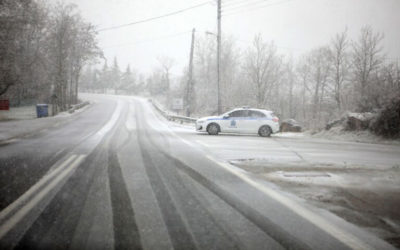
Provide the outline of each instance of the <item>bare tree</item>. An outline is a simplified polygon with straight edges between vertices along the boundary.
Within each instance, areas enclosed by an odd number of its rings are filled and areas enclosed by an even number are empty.
[[[314,50],[308,55],[307,59],[307,63],[310,70],[310,89],[312,93],[312,115],[311,115],[314,127],[315,128],[320,126],[321,118],[322,106],[324,102],[326,95],[326,88],[331,68],[331,65],[329,59],[329,48],[325,47],[321,47]]]
[[[47,7],[46,2],[31,0],[3,0],[0,5],[0,95],[6,94],[14,104],[32,104],[43,101],[48,103],[53,95],[56,109],[64,110],[68,105],[77,101],[78,81],[82,67],[88,60],[98,56],[101,51],[97,48],[96,35],[93,26],[82,19],[75,5],[67,5],[60,3]]]
[[[56,108],[55,112],[65,110],[69,104],[77,101],[77,94],[79,83],[79,78],[83,65],[89,60],[101,55],[101,53],[97,46],[97,42],[95,38],[96,34],[93,26],[83,21],[77,9],[76,5],[70,4],[58,3],[51,13],[50,18],[48,44],[48,60],[52,70],[52,76],[54,83],[54,103]]]
[[[194,62],[194,77],[197,83],[194,88],[195,103],[193,111],[204,113],[217,113],[217,89],[216,52],[216,40],[214,36],[209,36],[203,37],[199,36],[196,43]],[[235,40],[229,36],[224,36],[222,43],[221,57],[220,66],[221,80],[220,84],[222,109],[225,111],[233,107],[233,106],[249,104],[249,100],[246,95],[247,88],[243,86],[243,81],[239,81],[241,63],[240,62],[240,51],[235,45]]]
[[[102,51],[98,48],[96,38],[97,34],[93,25],[84,21],[79,17],[76,19],[74,35],[74,42],[72,46],[71,57],[71,74],[70,98],[73,103],[77,103],[78,99],[78,95],[79,81],[81,73],[83,67],[87,62],[91,61],[95,62],[94,60],[99,57],[103,57]]]
[[[244,66],[246,74],[249,78],[254,88],[256,99],[256,103],[258,107],[262,107],[268,103],[266,102],[270,100],[271,95],[274,85],[278,83],[280,76],[280,72],[281,68],[282,60],[280,56],[278,56],[276,47],[273,42],[269,43],[265,43],[260,35],[258,35],[254,38],[253,45],[247,52],[245,58],[245,62]]]
[[[393,62],[389,64],[385,67],[383,69],[384,79],[386,87],[392,94],[399,94],[400,92],[400,63],[398,60],[397,62]]]
[[[163,84],[163,89],[168,95],[168,93],[170,89],[170,72],[171,68],[175,65],[175,60],[169,57],[163,56],[165,57],[160,57],[159,56],[158,61],[160,64],[161,68],[163,72],[163,76],[162,78]]]
[[[368,95],[370,103],[373,107],[373,108],[378,109],[382,108],[387,105],[390,100],[397,96],[400,96],[400,71],[399,62],[390,62],[392,63],[383,64],[377,72],[373,73],[371,79],[370,94]]]
[[[287,89],[287,93],[284,94],[287,95],[287,98],[281,98],[281,106],[287,106],[288,113],[288,117],[290,118],[294,118],[295,117],[294,96],[294,90],[296,78],[293,59],[294,58],[290,58],[285,64],[285,76],[284,80],[286,84]],[[281,107],[282,112],[284,109],[284,107]]]
[[[332,73],[333,91],[333,95],[336,102],[339,113],[342,112],[343,107],[342,94],[343,90],[343,86],[348,79],[349,73],[349,68],[350,64],[349,55],[347,51],[349,46],[347,35],[347,29],[343,32],[338,34],[332,39],[330,47],[330,59],[332,62]]]
[[[39,76],[39,68],[43,63],[43,51],[45,36],[44,28],[47,15],[45,8],[34,1],[10,0],[5,0],[1,2],[0,15],[0,96],[6,94],[11,87],[18,88],[16,96],[19,100],[27,89],[24,85]]]
[[[357,99],[358,109],[361,111],[370,111],[373,107],[370,103],[369,96],[374,93],[371,90],[372,78],[372,74],[377,71],[380,67],[383,61],[382,48],[380,47],[380,43],[383,38],[383,34],[379,33],[374,33],[370,26],[366,26],[362,28],[358,41],[353,43],[353,55],[352,53],[353,60],[355,87],[358,94]]]
[[[304,58],[301,58],[300,62],[297,67],[297,74],[299,78],[299,83],[301,91],[300,93],[301,97],[302,116],[301,116],[303,123],[307,120],[307,107],[306,109],[307,103],[307,99],[308,101],[307,95],[310,91],[309,87],[308,86],[308,82],[310,78],[310,67],[306,62],[306,58],[302,57]]]
[[[69,80],[68,68],[70,70],[70,54],[73,42],[73,25],[76,12],[76,5],[65,5],[60,3],[56,5],[51,17],[49,44],[49,57],[50,63],[53,67],[55,85],[53,97],[54,99],[55,108],[54,112],[57,113],[59,110],[64,111],[67,107],[67,91]]]
[[[217,84],[216,79],[217,79],[216,62],[216,38],[209,36],[205,37],[197,36],[195,45],[194,66],[194,79],[200,84],[196,84],[193,89],[196,99],[194,103],[192,103],[192,107],[196,107],[194,111],[200,112],[205,114],[210,113],[217,113],[217,101],[216,94],[217,96],[216,88]]]
[[[240,100],[244,97],[239,89],[238,91],[238,84],[244,84],[237,81],[239,72],[240,62],[240,50],[235,46],[235,41],[232,37],[228,36],[224,36],[222,43],[220,67],[221,77],[221,83],[220,88],[221,92],[222,106],[223,111],[224,111],[238,105],[247,105],[250,103],[244,103],[248,100]]]

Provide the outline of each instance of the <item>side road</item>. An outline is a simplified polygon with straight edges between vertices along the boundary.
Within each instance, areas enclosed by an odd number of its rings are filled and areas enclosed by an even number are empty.
[[[48,129],[60,126],[75,119],[82,114],[82,112],[90,108],[92,103],[87,102],[83,102],[87,105],[77,104],[79,105],[74,105],[80,109],[74,108],[72,113],[68,112],[63,112],[53,117],[39,118],[36,119],[22,120],[0,121],[0,145],[8,143],[20,138],[27,137],[34,135]]]

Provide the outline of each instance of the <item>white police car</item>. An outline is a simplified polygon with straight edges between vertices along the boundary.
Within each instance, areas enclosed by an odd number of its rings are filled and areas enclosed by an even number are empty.
[[[205,117],[201,118],[196,121],[196,130],[199,132],[207,132],[211,135],[217,135],[219,132],[224,133],[236,133],[257,134],[264,137],[268,137],[273,133],[279,132],[279,120],[272,111],[270,111],[259,109],[254,109],[245,107],[243,108],[238,108],[230,111],[220,116]]]

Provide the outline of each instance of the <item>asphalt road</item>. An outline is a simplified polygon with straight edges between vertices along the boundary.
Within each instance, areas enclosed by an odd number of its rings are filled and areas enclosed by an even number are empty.
[[[281,161],[290,161],[294,159],[330,161],[365,161],[370,164],[389,164],[399,159],[398,146],[383,148],[367,144],[353,145],[296,139],[225,135],[211,137],[185,129],[174,128],[155,112],[145,99],[115,96],[85,95],[84,98],[91,99],[94,104],[88,109],[61,126],[52,128],[30,137],[0,146],[0,249],[245,249],[393,249],[390,245],[357,227],[346,222],[327,212],[311,207],[302,201],[282,192],[276,187],[229,164],[226,160],[259,157],[273,157]]]

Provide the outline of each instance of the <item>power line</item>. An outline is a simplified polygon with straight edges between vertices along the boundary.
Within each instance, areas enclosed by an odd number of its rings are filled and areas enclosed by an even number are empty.
[[[245,2],[249,2],[249,0],[231,0],[233,1],[223,2],[221,3],[222,7],[226,6],[239,4]]]
[[[258,4],[266,2],[270,0],[252,0],[248,1],[240,2],[229,5],[226,5],[222,7],[227,10],[231,10],[241,8]]]
[[[244,9],[240,11],[225,12],[223,15],[224,17],[228,16],[240,14],[250,11],[258,10],[263,9],[267,7],[279,5],[287,3],[294,0],[286,0],[278,2],[262,6],[251,6],[254,8],[250,8]]]
[[[129,46],[136,44],[151,42],[156,41],[162,40],[166,39],[183,35],[188,34],[192,32],[190,29],[189,31],[181,32],[169,35],[162,36],[151,38],[153,39],[140,40],[132,42],[120,44],[103,47],[103,49],[114,48],[120,47]]]
[[[236,11],[236,9],[232,9],[228,10],[225,12],[225,16],[228,15],[244,12],[250,11],[253,10],[257,10],[272,6],[279,5],[292,1],[294,0],[285,0],[278,2],[272,3],[268,3],[266,2],[270,0],[264,0],[264,2],[262,3],[260,2],[252,6],[248,6],[248,8],[239,9],[239,7]],[[266,4],[268,5],[265,5]]]
[[[222,6],[231,5],[232,5],[242,2],[247,2],[250,0],[231,0],[229,1],[225,1],[221,3]]]
[[[228,12],[232,11],[241,10],[253,7],[265,5],[264,4],[271,0],[259,0],[257,1],[235,6],[224,8],[224,12]]]
[[[149,18],[136,21],[129,23],[118,25],[100,29],[96,31],[100,32],[117,29],[121,28],[138,24],[156,20],[159,19],[171,16],[185,12],[192,9],[201,7],[206,5],[212,3],[211,1],[209,1],[189,7],[171,12],[166,14]]]

